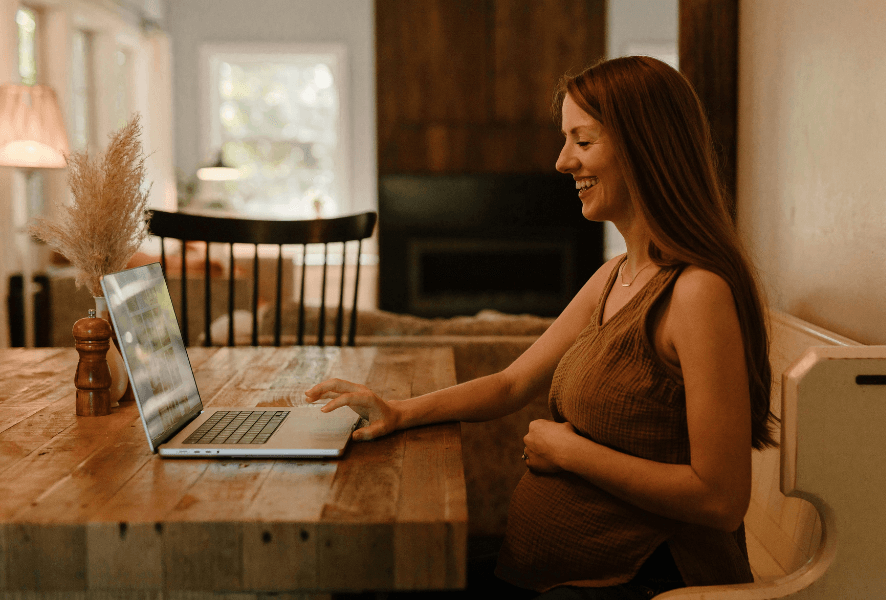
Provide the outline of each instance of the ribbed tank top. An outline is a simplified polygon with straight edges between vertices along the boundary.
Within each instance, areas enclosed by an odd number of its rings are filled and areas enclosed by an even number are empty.
[[[664,463],[689,464],[690,458],[684,385],[658,356],[652,344],[650,318],[656,305],[669,296],[683,267],[661,268],[607,323],[602,323],[603,309],[624,257],[612,270],[590,322],[562,358],[554,374],[548,403],[555,422],[568,421],[581,436],[624,453]],[[572,473],[536,474],[528,470],[515,489],[509,509],[507,527],[496,573],[501,578],[519,586],[542,591],[561,585],[599,587],[628,582],[656,547],[685,528],[685,524],[650,513],[612,495]],[[748,580],[747,557],[729,549],[726,559],[729,567],[711,575],[725,584]],[[680,565],[694,560],[678,550],[673,554],[688,585],[705,566]],[[693,530],[713,539],[713,546],[735,544],[733,535],[691,525]]]

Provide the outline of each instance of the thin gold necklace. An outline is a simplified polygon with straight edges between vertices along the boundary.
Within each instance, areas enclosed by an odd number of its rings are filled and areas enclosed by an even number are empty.
[[[623,272],[628,259],[626,259],[621,265],[619,273],[619,277],[622,287],[627,287],[631,286],[638,276],[645,268],[649,267],[652,263],[651,261],[639,270],[637,272],[629,283],[624,283]]]

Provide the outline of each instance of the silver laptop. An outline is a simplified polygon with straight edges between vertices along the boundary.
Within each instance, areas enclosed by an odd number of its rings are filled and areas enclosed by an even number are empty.
[[[329,413],[321,413],[319,404],[279,407],[229,407],[204,409],[174,311],[168,289],[159,262],[104,276],[101,283],[151,450],[165,457],[270,457],[325,458],[341,456],[360,419],[359,415],[346,406]],[[320,381],[308,381],[312,385]]]

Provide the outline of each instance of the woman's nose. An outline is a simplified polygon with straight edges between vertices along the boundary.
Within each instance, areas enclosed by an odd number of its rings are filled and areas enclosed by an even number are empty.
[[[559,155],[555,166],[557,170],[562,173],[569,173],[573,171],[577,168],[578,162],[574,157],[569,154],[566,147],[564,146]]]

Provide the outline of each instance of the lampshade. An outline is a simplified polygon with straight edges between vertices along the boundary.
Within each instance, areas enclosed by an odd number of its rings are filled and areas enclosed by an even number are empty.
[[[197,174],[198,179],[205,181],[226,181],[239,179],[240,175],[239,170],[224,163],[221,150],[216,161],[213,165],[198,169]]]
[[[29,86],[25,85],[5,84],[0,86],[0,166],[7,166],[27,168],[62,168],[66,166],[65,155],[69,153],[69,146],[60,108],[55,93],[50,87],[43,85]]]

